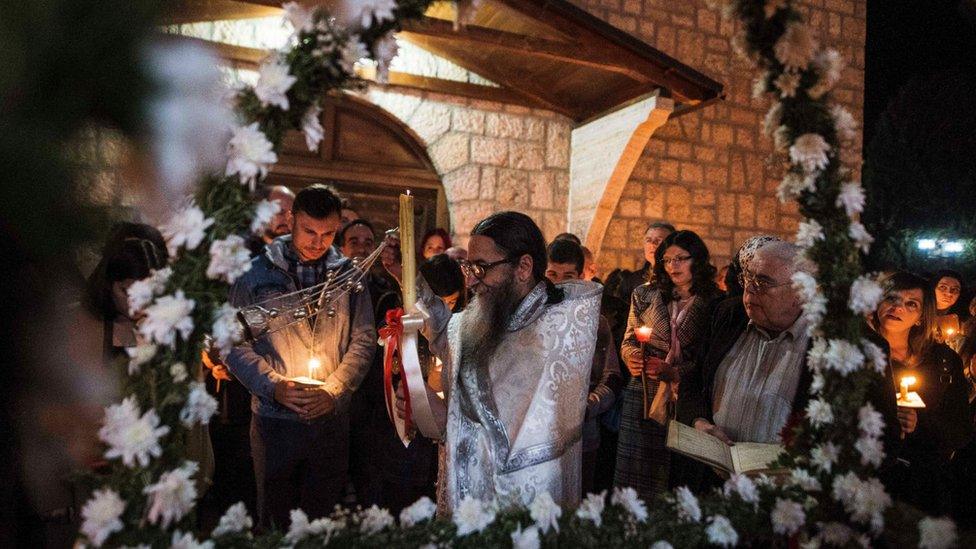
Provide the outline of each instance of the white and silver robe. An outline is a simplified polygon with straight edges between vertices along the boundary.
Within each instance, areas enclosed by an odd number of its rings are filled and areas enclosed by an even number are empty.
[[[547,491],[560,506],[572,508],[579,504],[581,488],[581,433],[597,331],[602,287],[595,283],[578,281],[560,285],[567,295],[559,304],[546,304],[545,283],[540,283],[524,298],[514,314],[486,372],[459,364],[461,313],[449,317],[449,312],[434,300],[428,287],[419,292],[431,317],[427,327],[431,348],[445,364],[443,379],[447,389],[446,466],[440,473],[439,508],[448,513],[467,495],[502,505],[530,504],[536,495]]]

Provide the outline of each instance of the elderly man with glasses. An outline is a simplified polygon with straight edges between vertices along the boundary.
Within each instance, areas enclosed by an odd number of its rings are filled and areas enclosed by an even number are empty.
[[[579,504],[581,492],[581,434],[597,332],[602,287],[592,282],[570,281],[556,286],[545,277],[547,265],[546,243],[540,230],[530,218],[518,212],[500,212],[480,221],[471,232],[468,258],[460,262],[472,299],[464,311],[453,315],[422,280],[418,280],[418,295],[427,316],[424,333],[430,342],[430,348],[444,363],[442,378],[447,400],[441,400],[428,388],[434,414],[445,427],[446,466],[440,472],[439,504],[442,511],[452,511],[467,496],[501,505],[530,504],[538,494],[548,493],[560,506],[571,508]]]

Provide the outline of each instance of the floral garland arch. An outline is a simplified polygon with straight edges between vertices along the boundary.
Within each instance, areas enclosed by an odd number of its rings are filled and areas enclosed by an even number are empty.
[[[887,362],[882,350],[865,338],[863,315],[874,310],[883,293],[872,277],[861,274],[860,256],[873,241],[857,218],[864,205],[864,191],[842,164],[843,147],[857,137],[854,119],[842,106],[830,103],[830,92],[840,79],[843,63],[836,50],[820,48],[791,0],[711,0],[724,17],[738,19],[735,49],[760,67],[754,93],[773,97],[764,127],[788,162],[778,194],[781,200],[796,200],[803,217],[796,239],[817,274],[794,276],[815,341],[807,361],[815,376],[805,417],[791,424],[790,443],[779,464],[792,470],[785,482],[734,475],[719,492],[699,498],[683,487],[648,506],[631,488],[587,496],[576,510],[561,509],[544,493],[527,508],[498,509],[492,502],[464,499],[452,518],[434,518],[435,506],[427,497],[402,511],[398,521],[384,509],[346,510],[312,521],[300,510],[292,511],[289,530],[253,537],[251,519],[242,503],[230,507],[206,542],[191,534],[197,465],[185,459],[187,429],[208,422],[218,406],[201,383],[189,379],[186,366],[198,360],[206,333],[224,353],[242,337],[233,308],[224,302],[228,286],[250,266],[241,230],[260,231],[276,210],[272,203],[251,204],[249,192],[275,162],[286,130],[301,129],[313,150],[322,138],[318,99],[331,90],[354,85],[353,64],[367,53],[380,61],[380,74],[396,49],[391,34],[404,19],[420,17],[431,0],[368,0],[354,3],[348,31],[322,10],[308,11],[293,2],[283,6],[295,32],[292,46],[264,61],[257,84],[236,93],[237,127],[227,146],[224,175],[205,177],[192,203],[184,206],[162,229],[174,261],[130,289],[130,308],[146,313],[138,328],[150,343],[130,351],[125,400],[108,408],[100,432],[111,473],[95,479],[96,487],[82,510],[81,542],[86,545],[168,545],[181,547],[296,546],[538,547],[542,545],[665,547],[759,545],[869,545],[881,536],[934,549],[956,544],[955,525],[947,519],[926,517],[894,505],[874,473],[884,456],[881,415],[865,401],[866,387],[879,378]]]

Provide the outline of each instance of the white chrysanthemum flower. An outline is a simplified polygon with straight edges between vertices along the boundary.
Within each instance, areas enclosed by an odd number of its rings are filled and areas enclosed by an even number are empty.
[[[864,189],[859,182],[853,181],[845,183],[841,186],[841,190],[836,201],[836,206],[844,208],[846,213],[849,217],[862,212],[864,207],[865,199]]]
[[[287,96],[287,92],[298,79],[291,75],[289,66],[279,55],[273,55],[259,66],[258,80],[254,88],[254,93],[264,107],[273,105],[287,111],[290,105]]]
[[[651,545],[649,549],[674,549],[672,545],[668,542],[664,540],[658,540]]]
[[[511,533],[511,537],[513,549],[539,549],[541,542],[538,528],[535,526],[531,526],[523,530],[520,523],[516,530]]]
[[[919,542],[918,547],[921,549],[948,549],[955,546],[958,538],[956,525],[951,519],[945,518],[939,518],[925,517],[919,521],[918,525],[919,533]]]
[[[827,340],[819,337],[814,339],[807,354],[807,362],[809,367],[815,370],[822,369],[825,365],[824,355],[826,354],[828,347]]]
[[[759,494],[755,484],[748,476],[739,474],[733,474],[725,483],[723,487],[723,494],[727,497],[733,494],[737,494],[743,501],[755,504],[759,502]]]
[[[885,425],[883,417],[873,406],[869,401],[859,409],[858,416],[858,427],[863,435],[873,438],[878,438],[882,436]]]
[[[800,468],[796,468],[791,471],[791,482],[806,491],[819,491],[821,487],[819,480],[813,476],[805,469]]]
[[[866,315],[874,312],[882,299],[884,292],[880,285],[870,275],[862,275],[852,283],[848,305],[852,312],[861,315]]]
[[[464,536],[476,532],[481,532],[491,524],[495,520],[496,512],[493,505],[483,503],[479,499],[467,496],[460,503],[456,509],[453,516],[453,520],[457,528],[457,536]]]
[[[213,241],[209,249],[210,261],[206,271],[206,276],[213,280],[222,280],[232,284],[251,268],[251,253],[245,240],[240,235],[232,234],[223,239]]]
[[[776,58],[787,68],[801,71],[805,69],[813,59],[817,48],[817,43],[807,25],[802,22],[796,21],[788,24],[785,31],[773,47]]]
[[[279,200],[262,200],[256,204],[254,215],[250,227],[251,234],[262,234],[270,223],[274,216],[278,214],[281,210],[281,205]]]
[[[816,278],[810,274],[803,271],[798,271],[791,276],[792,287],[797,290],[800,298],[804,301],[809,301],[815,299],[819,292],[818,284]]]
[[[172,534],[170,549],[214,549],[214,542],[209,540],[202,542],[198,541],[193,535],[192,533],[184,533],[178,529]]]
[[[223,100],[227,90],[222,81],[219,58],[212,49],[201,44],[184,41],[156,40],[147,50],[144,67],[152,79],[154,92],[146,104],[145,113],[153,162],[165,196],[171,200],[180,200],[202,176],[219,171],[225,158],[224,151],[234,119],[230,104]]]
[[[314,536],[324,536],[323,545],[327,545],[334,534],[346,528],[344,519],[334,519],[327,517],[323,517],[314,520],[309,523],[307,529],[307,535]]]
[[[813,448],[811,452],[811,463],[821,470],[828,473],[832,471],[832,466],[838,462],[840,450],[837,446],[830,442],[826,442]]]
[[[830,146],[825,139],[821,135],[813,133],[806,133],[797,137],[789,148],[789,155],[791,162],[801,166],[805,174],[811,174],[817,172],[826,168],[829,163]]]
[[[782,112],[783,107],[781,102],[774,100],[769,109],[764,116],[762,128],[764,135],[770,136],[781,124]]]
[[[190,390],[188,394],[187,399],[179,415],[181,423],[188,428],[198,424],[207,425],[211,417],[216,413],[218,406],[217,401],[207,392],[205,383],[195,381],[190,383]]]
[[[806,409],[806,415],[812,425],[815,426],[829,425],[834,419],[832,407],[828,402],[818,398],[809,400]]]
[[[370,507],[360,512],[360,531],[368,535],[375,534],[385,529],[395,525],[395,518],[385,509],[383,509],[374,504]]]
[[[181,362],[176,362],[170,366],[169,372],[174,382],[181,383],[187,379],[188,373],[185,364]]]
[[[868,362],[876,372],[883,374],[888,366],[887,357],[882,349],[872,342],[866,339],[861,339],[861,346],[868,361]]]
[[[376,76],[377,82],[384,84],[388,83],[390,67],[392,61],[398,53],[398,45],[395,36],[392,32],[387,34],[384,38],[374,43],[375,58],[377,63],[377,72]]]
[[[219,520],[219,522],[212,532],[212,537],[218,537],[226,535],[247,532],[250,536],[250,531],[253,526],[253,521],[247,510],[246,505],[242,502],[238,502],[228,508],[224,515]]]
[[[700,522],[702,517],[701,510],[697,499],[691,491],[685,486],[675,489],[675,495],[679,520],[687,522]]]
[[[848,526],[839,522],[829,522],[827,523],[818,523],[819,531],[819,537],[828,545],[839,547],[844,545],[853,537],[854,531]]]
[[[885,491],[883,484],[876,478],[862,480],[853,472],[835,477],[832,486],[834,498],[843,504],[846,511],[851,514],[851,518],[856,522],[870,525],[871,529],[876,532],[880,531],[884,526],[883,513],[892,504],[891,497]]]
[[[813,246],[815,242],[824,240],[825,236],[822,225],[814,219],[809,219],[799,223],[796,238],[796,244],[803,248],[809,248]]]
[[[429,497],[425,496],[419,499],[415,502],[401,511],[399,518],[401,526],[406,527],[410,527],[433,518],[436,512],[436,505]]]
[[[108,488],[100,490],[96,490],[81,509],[81,516],[83,520],[80,530],[94,547],[99,547],[115,532],[121,531],[124,525],[120,519],[126,505],[117,492]]]
[[[844,376],[860,368],[864,362],[864,355],[857,346],[845,340],[835,339],[831,339],[828,343],[828,348],[824,355],[824,363],[826,368],[837,371]]]
[[[823,390],[826,381],[824,375],[820,372],[815,372],[812,377],[809,392],[810,395],[817,395]]]
[[[835,126],[838,138],[844,142],[850,142],[855,140],[858,135],[858,124],[851,113],[845,107],[836,104],[831,106],[830,110]]]
[[[816,176],[806,176],[793,172],[788,172],[780,184],[777,189],[777,196],[780,201],[785,203],[798,197],[805,191],[814,191],[816,187]]]
[[[855,221],[850,224],[849,231],[849,236],[863,253],[868,253],[870,247],[874,240],[874,239],[867,231],[862,223]]]
[[[611,504],[620,506],[627,510],[634,519],[638,522],[644,522],[648,517],[648,512],[645,503],[640,498],[635,490],[629,487],[622,488],[614,488],[611,498]]]
[[[282,5],[285,17],[291,25],[296,35],[302,32],[313,32],[315,24],[313,11],[306,8],[297,2],[292,1]]]
[[[775,533],[789,536],[794,534],[805,525],[806,517],[803,507],[800,503],[787,499],[777,498],[774,508],[771,514],[771,519]]]
[[[304,135],[307,148],[313,152],[317,150],[320,143],[324,137],[324,129],[320,121],[321,109],[318,105],[312,104],[306,111],[303,116],[301,123],[302,131]]]
[[[786,125],[781,125],[775,129],[773,133],[773,139],[774,149],[778,152],[787,152],[791,145],[792,141],[790,130]]]
[[[770,19],[775,15],[778,10],[786,6],[787,4],[786,0],[766,0],[764,7],[764,14],[766,19]]]
[[[802,304],[803,317],[807,324],[807,335],[813,335],[818,333],[818,329],[821,322],[826,313],[827,305],[827,298],[822,294],[818,293],[815,298]]]
[[[162,528],[166,528],[175,523],[192,510],[197,496],[196,486],[193,476],[198,470],[197,462],[185,461],[179,468],[163,473],[156,483],[145,487],[142,492],[148,496],[148,505],[147,518],[150,524],[160,524]]]
[[[164,267],[166,268],[151,271],[150,275],[144,279],[138,280],[132,283],[127,290],[127,299],[129,310],[129,315],[134,317],[137,313],[142,311],[154,298],[154,297],[163,293],[170,277],[173,271],[171,267]]]
[[[235,129],[233,136],[228,145],[228,161],[226,167],[225,176],[238,175],[242,184],[248,185],[253,191],[257,182],[258,178],[262,178],[267,174],[268,166],[277,162],[278,158],[273,149],[273,145],[261,130],[258,123],[255,122],[247,126],[241,126]]]
[[[353,11],[349,14],[351,26],[358,26],[358,28],[365,29],[373,25],[377,25],[385,21],[391,21],[395,19],[394,11],[397,7],[395,0],[357,0],[348,7]]]
[[[582,520],[588,520],[594,523],[595,527],[599,528],[602,524],[602,515],[605,508],[605,498],[606,492],[605,490],[597,494],[590,493],[585,497],[576,511],[576,516]]]
[[[167,247],[170,255],[175,256],[180,247],[184,246],[188,250],[194,250],[204,238],[206,229],[214,223],[214,218],[206,218],[202,210],[195,205],[191,204],[176,212],[170,220],[159,228],[166,241]]]
[[[140,344],[134,347],[129,347],[125,348],[126,352],[129,357],[128,368],[128,374],[131,376],[138,374],[142,366],[151,360],[156,354],[157,350],[157,346],[153,344]]]
[[[191,314],[195,305],[195,300],[186,298],[182,290],[177,290],[175,294],[160,297],[151,305],[145,309],[145,316],[139,323],[138,329],[142,336],[161,345],[175,346],[175,334],[179,333],[184,340],[188,339],[193,329],[193,320]]]
[[[237,309],[232,306],[228,303],[224,303],[214,311],[214,321],[211,330],[211,335],[213,339],[213,344],[217,349],[222,359],[226,359],[227,354],[231,351],[234,345],[240,342],[243,338],[243,328],[237,318]]]
[[[708,518],[709,523],[705,530],[709,543],[723,547],[734,547],[738,542],[738,535],[728,518],[722,515],[715,515]]]
[[[155,410],[151,409],[140,416],[135,396],[129,396],[121,403],[107,407],[103,426],[99,429],[99,438],[109,446],[104,456],[108,459],[121,458],[126,467],[134,467],[137,463],[142,467],[148,466],[151,457],[158,457],[163,453],[158,439],[171,431],[167,425],[160,426],[160,419]]]
[[[818,99],[832,89],[841,79],[844,66],[844,61],[840,54],[834,49],[830,48],[819,52],[813,60],[813,65],[819,77],[817,81],[808,91],[809,96],[814,99]]]
[[[558,533],[559,527],[558,521],[562,513],[561,509],[548,492],[544,492],[537,495],[529,506],[530,516],[543,534],[547,533],[551,527]]]
[[[885,456],[882,442],[877,438],[866,436],[862,436],[856,442],[854,446],[861,456],[861,464],[866,466],[870,464],[876,467],[879,467]]]
[[[285,541],[292,545],[296,544],[310,535],[309,527],[310,527],[308,517],[305,512],[300,509],[294,509],[290,511],[290,522],[289,529],[285,536]]]
[[[780,74],[774,81],[774,85],[779,91],[782,97],[790,98],[795,97],[800,85],[801,75],[797,72],[787,71]]]
[[[351,75],[354,73],[354,65],[361,59],[368,56],[369,52],[361,41],[359,35],[351,35],[341,50],[338,62],[343,71]]]

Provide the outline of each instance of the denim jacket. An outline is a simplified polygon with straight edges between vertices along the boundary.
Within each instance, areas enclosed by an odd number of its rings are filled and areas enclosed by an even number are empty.
[[[315,376],[325,382],[324,388],[336,399],[336,411],[341,414],[346,410],[352,394],[358,387],[369,368],[376,345],[376,334],[368,288],[357,293],[349,292],[335,302],[336,315],[330,318],[325,312],[319,315],[314,336],[309,322],[299,322],[280,330],[260,336],[255,342],[237,345],[226,358],[229,369],[252,393],[252,411],[259,416],[298,420],[298,415],[274,400],[274,388],[276,383],[287,378],[309,375],[308,362],[313,355],[322,363]],[[230,293],[230,305],[239,308],[299,290],[285,255],[286,247],[291,245],[291,236],[284,236],[270,243],[265,252],[252,260],[251,268],[233,284]],[[351,262],[333,247],[325,254],[326,270],[338,270],[337,274],[352,268]],[[314,340],[314,349],[308,348]]]

